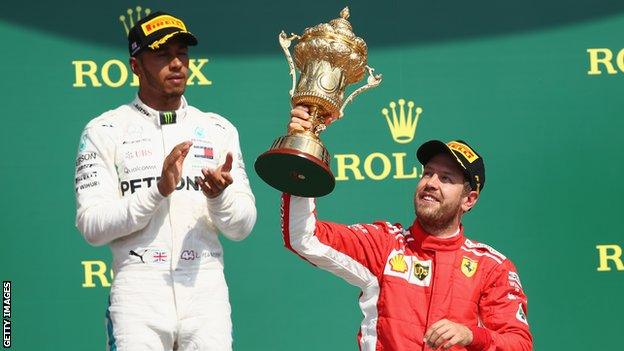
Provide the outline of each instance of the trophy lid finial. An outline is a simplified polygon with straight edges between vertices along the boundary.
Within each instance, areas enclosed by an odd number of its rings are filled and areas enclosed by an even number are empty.
[[[359,81],[365,73],[365,69],[367,60],[367,47],[365,42],[354,34],[351,23],[349,22],[350,12],[348,7],[344,7],[340,12],[340,16],[329,21],[329,23],[323,23],[305,30],[299,42],[295,47],[295,65],[302,71],[311,57],[320,57],[324,60],[331,63],[332,67],[339,67],[345,71],[345,83],[350,84]]]
[[[349,18],[350,14],[350,12],[348,7],[347,5],[340,13],[340,17],[346,20]]]

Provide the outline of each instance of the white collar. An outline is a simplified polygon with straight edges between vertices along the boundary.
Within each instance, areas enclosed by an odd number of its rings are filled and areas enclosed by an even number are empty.
[[[147,118],[154,123],[159,125],[166,124],[175,123],[181,120],[186,116],[188,104],[184,96],[181,97],[180,107],[174,111],[159,111],[152,108],[143,102],[137,94],[135,98],[131,104],[133,109],[140,113],[143,116]],[[172,122],[166,123],[163,114],[168,112],[173,112],[174,117]]]
[[[447,239],[452,238],[458,235],[459,235],[460,231],[460,230],[459,226],[456,231],[452,234],[445,236],[437,236],[437,238],[443,239]]]

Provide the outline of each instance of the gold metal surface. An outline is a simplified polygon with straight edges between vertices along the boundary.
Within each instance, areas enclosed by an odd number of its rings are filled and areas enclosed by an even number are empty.
[[[340,12],[340,17],[307,29],[301,36],[293,33],[288,35],[283,31],[279,34],[278,39],[287,60],[292,83],[289,93],[292,106],[302,105],[308,107],[312,129],[304,131],[291,131],[288,135],[277,138],[268,151],[259,156],[255,164],[256,170],[262,179],[272,186],[283,191],[304,196],[322,196],[332,191],[335,185],[335,180],[330,168],[330,156],[318,135],[326,129],[326,122],[329,118],[338,119],[343,116],[345,106],[361,93],[380,84],[382,77],[374,74],[374,70],[367,65],[367,47],[365,41],[354,34],[349,20],[349,11],[346,7]],[[359,82],[368,73],[367,83],[356,89],[345,99],[344,94],[348,85]],[[291,55],[290,48],[295,39],[294,54]]]
[[[343,117],[345,106],[362,92],[378,85],[382,79],[381,75],[373,75],[373,69],[367,66],[367,46],[363,39],[353,33],[352,26],[348,20],[350,14],[348,7],[342,10],[339,18],[306,29],[301,36],[294,34],[287,36],[283,30],[279,36],[279,41],[288,61],[292,83],[290,94],[293,106],[298,105],[313,106],[318,107],[319,121],[329,117],[336,119]],[[346,87],[361,80],[368,71],[369,75],[368,83],[352,92],[345,100],[344,95]],[[299,40],[294,47],[294,56],[289,50],[293,40]],[[326,127],[313,124],[313,131],[321,130]],[[297,69],[300,73],[299,81],[295,78]]]
[[[270,149],[272,150],[279,149],[293,149],[313,156],[322,161],[329,166],[329,154],[320,140],[313,135],[301,133],[292,135],[283,136],[275,140]]]

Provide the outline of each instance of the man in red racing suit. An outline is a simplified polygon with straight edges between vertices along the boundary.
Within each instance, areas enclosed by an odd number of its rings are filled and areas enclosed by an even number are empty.
[[[473,342],[465,350],[531,350],[531,339],[526,317],[527,300],[512,262],[490,247],[465,238],[462,227],[458,234],[448,239],[439,239],[425,232],[416,220],[407,231],[383,221],[364,225],[357,224],[349,226],[316,220],[314,200],[283,194],[283,233],[286,246],[313,264],[343,278],[348,282],[362,289],[359,301],[364,316],[358,337],[361,350],[431,350],[422,342],[425,331],[435,322],[444,318],[468,326],[473,334]]]
[[[482,158],[463,141],[453,141],[446,144],[439,141],[430,141],[420,147],[417,154],[420,161],[425,167],[415,193],[416,219],[408,229],[385,222],[366,224],[344,225],[316,220],[315,200],[284,194],[282,200],[282,228],[285,246],[309,262],[344,279],[362,290],[359,302],[364,317],[358,335],[360,350],[430,350],[443,349],[476,351],[481,350],[532,351],[532,339],[527,320],[527,298],[523,291],[516,269],[512,262],[491,247],[466,238],[460,217],[475,205],[485,182],[485,170]],[[307,114],[300,107],[293,110],[290,128],[295,124],[305,125]]]

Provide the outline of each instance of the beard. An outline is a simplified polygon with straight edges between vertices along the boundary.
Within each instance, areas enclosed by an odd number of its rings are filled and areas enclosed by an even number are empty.
[[[459,202],[454,202],[444,201],[440,203],[430,203],[418,198],[416,204],[416,214],[418,220],[425,230],[432,234],[445,230],[453,226],[456,218],[461,211],[461,207]]]

